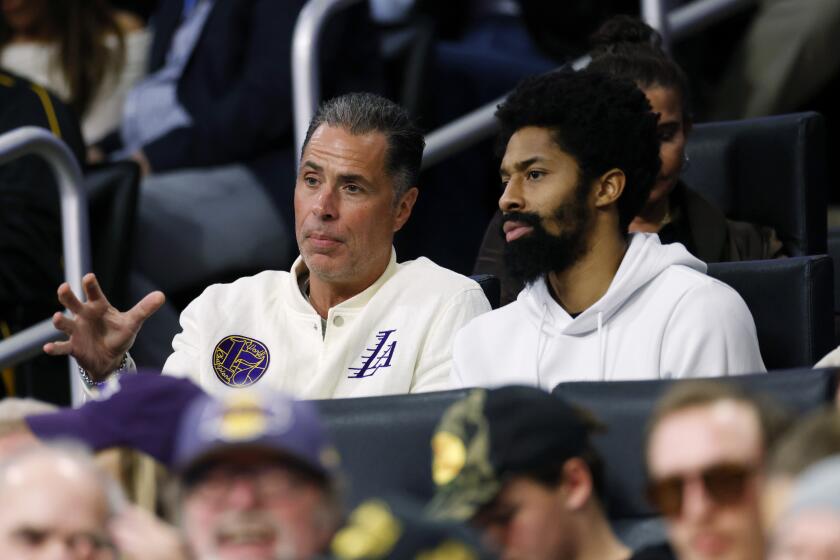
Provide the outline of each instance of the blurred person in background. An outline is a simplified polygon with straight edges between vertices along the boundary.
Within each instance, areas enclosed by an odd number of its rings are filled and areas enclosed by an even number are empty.
[[[710,381],[683,381],[673,386],[656,404],[649,422],[645,452],[648,475],[648,497],[665,520],[671,545],[679,560],[762,560],[766,554],[760,504],[762,473],[767,451],[786,425],[787,419],[776,406],[747,394],[734,384]]]
[[[72,107],[81,122],[85,142],[90,145],[100,140],[120,123],[124,99],[129,89],[144,75],[150,37],[140,19],[128,12],[112,9],[106,0],[3,0],[0,13],[0,66],[17,73],[51,90]]]

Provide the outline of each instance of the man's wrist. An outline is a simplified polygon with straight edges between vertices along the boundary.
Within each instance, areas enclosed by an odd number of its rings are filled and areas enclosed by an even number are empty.
[[[94,389],[99,388],[105,385],[111,377],[120,375],[126,372],[134,369],[134,362],[127,351],[123,356],[116,369],[115,369],[106,375],[100,380],[96,380],[89,372],[80,366],[78,366],[78,371],[83,382],[88,389]]]

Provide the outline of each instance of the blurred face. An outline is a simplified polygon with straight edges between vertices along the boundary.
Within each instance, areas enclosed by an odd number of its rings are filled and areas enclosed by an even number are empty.
[[[722,400],[714,403],[683,409],[667,415],[655,426],[649,442],[647,459],[652,493],[659,497],[658,504],[667,522],[670,540],[680,560],[760,560],[763,556],[763,534],[760,520],[757,472],[762,458],[761,432],[757,413],[747,404],[730,400]]]
[[[771,546],[770,560],[840,560],[840,516],[837,512],[816,510],[801,513],[790,519],[783,521],[777,530]]]
[[[676,185],[683,165],[687,131],[686,132],[681,100],[679,93],[673,89],[656,86],[643,90],[649,101],[654,112],[659,114],[657,130],[660,141],[660,155],[661,165],[660,172],[649,196],[649,204],[653,204],[667,197]]]
[[[417,188],[412,188],[396,201],[393,181],[385,169],[387,142],[385,135],[377,132],[357,136],[341,128],[322,125],[313,134],[303,153],[295,190],[296,237],[301,254],[311,274],[328,283],[369,286],[383,271],[389,261],[394,233],[407,221],[417,195]]]
[[[574,558],[574,536],[569,526],[569,514],[564,506],[565,501],[562,486],[548,487],[526,477],[514,477],[504,486],[497,499],[477,516],[474,522],[481,531],[489,546],[499,552],[501,560],[564,560]]]
[[[100,487],[73,462],[51,458],[53,464],[31,461],[10,467],[4,478],[0,492],[0,557],[19,560],[108,560],[116,558],[106,531],[108,512],[104,495]]]
[[[526,127],[517,131],[509,140],[500,170],[501,179],[504,189],[499,205],[503,213],[503,235],[506,241],[505,262],[511,274],[529,283],[544,273],[560,272],[575,263],[586,251],[593,215],[588,201],[588,190],[582,182],[579,165],[573,157],[558,146],[547,128]]]
[[[182,523],[189,542],[197,558],[225,560],[281,560],[310,558],[325,549],[333,530],[333,523],[326,501],[325,491],[311,476],[269,460],[255,456],[241,455],[230,461],[211,467],[186,491],[182,504]]]
[[[43,25],[47,14],[47,0],[0,0],[2,9],[3,17],[13,33],[30,34],[34,32]]]

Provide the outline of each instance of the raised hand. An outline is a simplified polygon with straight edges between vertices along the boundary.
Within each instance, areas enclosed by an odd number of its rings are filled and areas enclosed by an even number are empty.
[[[103,293],[93,273],[83,276],[82,285],[87,301],[82,304],[66,282],[58,287],[58,300],[73,314],[72,318],[58,311],[52,318],[53,325],[70,337],[67,341],[46,343],[42,349],[51,355],[72,355],[85,370],[97,381],[101,380],[118,367],[125,353],[130,349],[144,321],[163,305],[165,298],[162,292],[156,291],[147,295],[130,310],[121,312],[111,305]]]

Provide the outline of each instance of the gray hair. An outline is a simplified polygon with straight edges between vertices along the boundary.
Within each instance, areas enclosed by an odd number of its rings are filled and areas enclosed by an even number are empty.
[[[422,132],[411,119],[405,109],[385,98],[371,93],[349,93],[322,103],[309,125],[301,152],[301,157],[313,134],[322,124],[343,129],[354,135],[361,135],[377,131],[385,135],[388,145],[385,165],[386,171],[393,181],[396,201],[410,188],[417,185],[425,142]]]

